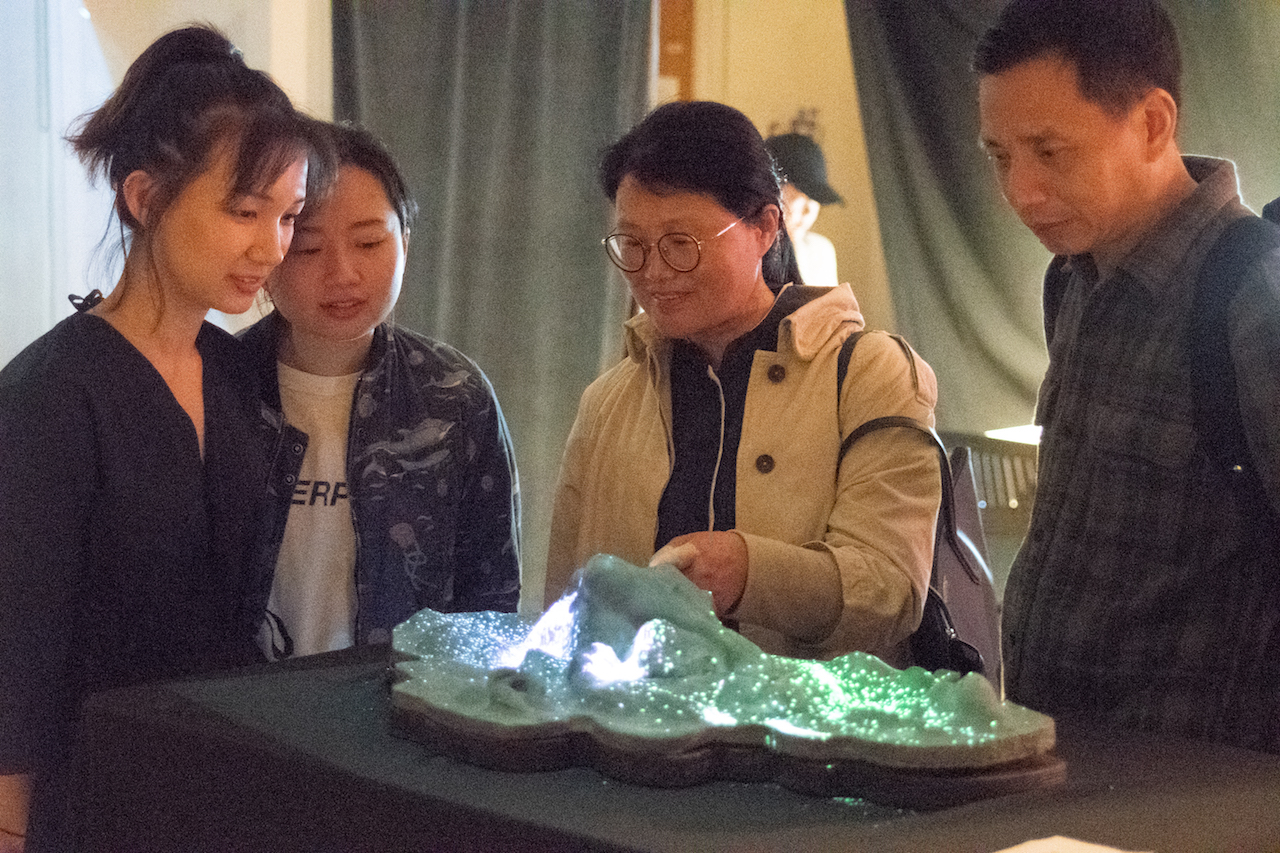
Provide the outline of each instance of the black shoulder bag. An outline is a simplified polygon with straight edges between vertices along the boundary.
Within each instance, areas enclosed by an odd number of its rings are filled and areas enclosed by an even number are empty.
[[[837,462],[838,466],[854,442],[869,433],[887,428],[911,428],[928,435],[939,452],[942,499],[938,517],[930,582],[920,625],[910,638],[912,662],[928,670],[949,669],[963,674],[971,672],[985,674],[985,662],[975,647],[958,636],[946,604],[938,590],[939,579],[946,570],[963,571],[975,584],[979,583],[978,575],[957,535],[954,504],[954,490],[947,452],[936,432],[927,426],[911,418],[900,416],[887,416],[864,422],[843,439]],[[844,340],[837,362],[837,395],[841,393],[853,349],[864,332],[857,331]]]

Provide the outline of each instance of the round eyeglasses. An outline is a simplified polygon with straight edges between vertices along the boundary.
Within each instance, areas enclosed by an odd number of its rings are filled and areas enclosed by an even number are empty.
[[[702,244],[723,235],[742,220],[738,218],[706,241],[699,240],[689,234],[677,232],[664,234],[655,243],[647,244],[633,236],[619,233],[612,234],[601,240],[611,261],[624,272],[633,273],[642,269],[646,261],[648,250],[655,245],[666,264],[678,272],[689,272],[696,268],[700,261]]]

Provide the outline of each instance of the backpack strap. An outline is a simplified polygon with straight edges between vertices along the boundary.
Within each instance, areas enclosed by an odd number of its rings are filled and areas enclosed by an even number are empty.
[[[1042,295],[1043,320],[1046,345],[1052,342],[1059,310],[1070,276],[1065,267],[1069,259],[1065,256],[1055,256],[1048,267],[1044,279]]]
[[[1214,244],[1201,268],[1195,285],[1191,315],[1191,376],[1195,407],[1195,425],[1201,448],[1219,467],[1249,484],[1249,488],[1261,490],[1261,482],[1249,451],[1238,399],[1235,372],[1229,348],[1228,312],[1246,271],[1267,252],[1280,247],[1280,229],[1270,222],[1254,216],[1245,216],[1230,224]]]
[[[1280,197],[1263,206],[1262,217],[1280,225]]]
[[[863,423],[843,440],[838,457],[837,464],[841,462],[853,444],[867,434],[887,428],[911,428],[929,437],[939,454],[941,485],[942,492],[935,546],[932,575],[936,574],[938,549],[944,545],[949,548],[958,556],[960,565],[975,584],[980,583],[980,575],[966,554],[966,549],[959,540],[955,518],[954,487],[947,451],[937,432],[915,419],[903,416],[884,416]],[[931,575],[930,586],[934,585],[934,579]]]

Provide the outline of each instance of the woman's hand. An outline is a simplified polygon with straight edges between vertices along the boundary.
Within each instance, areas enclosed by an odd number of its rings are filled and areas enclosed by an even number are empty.
[[[748,553],[745,541],[735,530],[691,533],[675,537],[658,551],[650,561],[651,566],[671,563],[697,586],[712,593],[713,605],[717,616],[722,618],[738,604],[745,589],[748,566]]]
[[[23,837],[10,833],[3,829],[0,829],[0,853],[23,853],[25,846],[25,840]]]
[[[24,836],[27,826],[31,787],[30,777],[22,774],[0,775],[0,853],[22,853],[25,840]]]

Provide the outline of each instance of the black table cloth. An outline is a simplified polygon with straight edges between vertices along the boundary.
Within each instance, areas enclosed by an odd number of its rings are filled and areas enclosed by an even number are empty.
[[[216,676],[118,690],[89,698],[82,724],[85,814],[89,849],[100,851],[519,851],[598,850],[657,851],[995,851],[1032,838],[1062,835],[1130,850],[1280,850],[1280,757],[1206,744],[1084,732],[1059,724],[1057,753],[1067,764],[1067,778],[1061,785],[924,813],[895,809],[860,800],[812,798],[775,785],[720,782],[685,788],[647,788],[614,781],[586,768],[533,774],[490,771],[433,754],[429,747],[393,734],[389,724],[388,648],[375,646]]]

